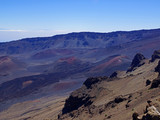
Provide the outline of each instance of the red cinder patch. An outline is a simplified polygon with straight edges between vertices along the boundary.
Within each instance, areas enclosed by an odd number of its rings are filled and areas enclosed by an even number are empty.
[[[34,82],[31,80],[28,81],[26,81],[22,83],[22,88],[24,88],[28,86]]]
[[[73,56],[74,57],[64,58],[59,59],[58,63],[59,62],[67,62],[68,64],[72,64],[73,62],[77,60],[77,58]]]

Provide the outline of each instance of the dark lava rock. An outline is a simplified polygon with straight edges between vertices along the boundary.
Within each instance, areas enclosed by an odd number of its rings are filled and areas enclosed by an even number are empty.
[[[146,86],[150,85],[151,83],[151,81],[150,80],[146,80]]]
[[[138,120],[138,118],[136,118],[140,115],[136,112],[134,112],[132,116],[132,119],[134,120]]]
[[[89,78],[84,82],[82,87],[71,93],[71,94],[68,99],[66,99],[64,107],[62,111],[62,115],[65,114],[69,113],[75,110],[79,110],[77,109],[80,108],[82,106],[90,106],[93,102],[93,101],[95,98],[95,93],[90,92],[94,89],[90,89],[93,87],[91,86],[97,83],[107,79],[109,77],[91,77]]]
[[[125,107],[128,108],[129,106],[129,104],[126,104]]]
[[[156,68],[155,67],[155,72],[158,72],[160,75],[160,60],[159,62]]]
[[[83,105],[86,106],[88,106],[92,104],[92,103],[91,99],[90,101],[91,97],[87,97],[83,96],[79,97],[80,96],[73,96],[71,95],[66,101],[64,107],[62,111],[62,114],[64,114],[72,112],[74,110],[76,110]]]
[[[159,87],[160,83],[160,77],[152,81],[151,88],[155,88]]]
[[[152,106],[146,106],[146,110],[147,109],[144,113],[145,114],[139,115],[137,112],[133,113],[132,118],[132,120],[160,120],[160,114],[155,106],[151,105]]]
[[[106,104],[105,103],[105,108],[111,107],[112,108],[116,107],[116,105],[128,99],[123,96],[119,96],[117,97],[113,100],[109,102]]]
[[[103,76],[105,77],[91,77],[86,80],[83,84],[88,88],[90,88],[92,85],[97,83],[103,80],[107,79],[107,77]]]
[[[156,52],[155,50],[152,56],[151,62],[153,62],[157,59],[160,59],[160,50],[156,50]]]
[[[110,115],[106,118],[109,119],[113,116],[111,115]]]
[[[156,114],[155,115],[147,113],[146,116],[143,116],[142,120],[160,120],[160,115]]]
[[[129,72],[133,71],[135,67],[139,67],[143,65],[144,64],[143,60],[146,58],[142,55],[143,54],[137,53],[132,61],[131,65],[127,72]]]
[[[127,99],[120,96],[118,97],[116,97],[114,101],[116,103],[120,103],[126,100]]]
[[[119,73],[115,72],[111,74],[110,78],[116,78],[118,74]]]

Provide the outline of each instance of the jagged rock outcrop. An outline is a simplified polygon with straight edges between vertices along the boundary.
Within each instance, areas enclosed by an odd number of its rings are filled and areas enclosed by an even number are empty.
[[[155,72],[158,72],[160,76],[160,60],[159,62],[156,68],[155,67]]]
[[[129,72],[133,71],[136,67],[138,67],[142,66],[145,62],[144,63],[145,58],[141,53],[137,53],[132,61],[130,68],[126,71]]]
[[[107,109],[110,105],[112,108],[114,107],[118,104],[127,100],[129,98],[125,96],[120,95],[122,96],[118,96],[114,98],[115,99],[111,101],[106,104],[105,106]]]
[[[147,112],[148,111],[146,115],[143,116],[142,120],[160,120],[160,114],[156,107],[152,106],[151,106],[147,108]]]
[[[119,103],[124,101],[127,100],[127,99],[122,96],[118,96],[120,97],[116,97],[114,101],[115,103]]]
[[[92,87],[90,86],[97,83],[108,78],[109,77],[103,76],[105,77],[91,77],[86,80],[83,84],[88,88]]]
[[[76,110],[80,107],[84,105],[84,106],[88,106],[92,104],[93,100],[94,99],[96,94],[95,93],[90,91],[90,89],[93,87],[91,86],[97,83],[107,79],[107,77],[92,77],[90,78],[89,78],[84,82],[82,87],[81,88],[76,90],[77,91],[72,92],[68,99],[67,98],[64,106],[64,107],[62,111],[62,114],[65,114],[73,111]]]
[[[124,120],[132,117],[133,119],[134,120],[160,120],[160,113],[157,111],[160,109],[159,104],[159,98],[156,97],[159,96],[159,89],[148,89],[148,87],[153,88],[159,87],[160,83],[160,77],[157,78],[157,73],[154,71],[159,72],[160,61],[156,69],[155,66],[157,63],[157,61],[153,62],[148,62],[142,54],[137,54],[134,58],[132,62],[131,66],[129,70],[127,70],[131,72],[130,74],[135,73],[137,75],[130,76],[132,75],[128,75],[128,73],[124,72],[115,72],[109,77],[91,77],[86,80],[81,88],[73,92],[72,93],[68,99],[66,100],[62,113],[59,114],[58,118],[59,120],[74,119],[89,119],[93,120],[98,119],[107,119],[111,118],[116,120],[120,118]],[[144,110],[138,106],[140,105],[144,105],[144,101],[148,99],[155,101],[156,101],[156,105],[155,103],[154,106],[150,104],[150,101],[147,101],[149,105],[148,106],[145,111],[144,114],[140,115],[138,113],[134,113],[133,116],[125,114],[126,110],[128,112],[126,113],[131,113],[131,109],[133,111],[137,109],[138,111],[142,110]],[[122,111],[125,111],[123,115]],[[146,83],[146,86],[143,84]]]
[[[81,106],[84,105],[84,106],[91,105],[92,104],[91,97],[87,96],[88,95],[81,96],[77,96],[71,95],[66,101],[65,105],[62,111],[62,114],[65,114],[77,109]]]
[[[115,72],[111,74],[110,77],[111,78],[116,78],[118,74],[119,73]]]
[[[146,111],[143,112],[145,113],[141,115],[140,116],[137,112],[133,113],[132,118],[134,120],[160,120],[160,113],[157,109],[153,104],[152,101],[149,100],[147,101],[148,105],[146,107]]]
[[[153,62],[157,59],[160,59],[160,50],[156,50],[156,52],[155,50],[152,56],[151,62]]]
[[[152,81],[151,88],[155,88],[159,87],[160,83],[160,77],[156,78],[156,79]]]
[[[157,78],[152,81],[151,88],[155,88],[159,87],[160,83],[160,60],[159,62],[156,68],[155,67],[155,72],[158,72],[159,74],[158,78]]]
[[[86,80],[83,84],[82,87],[71,93],[71,95],[66,99],[65,104],[62,110],[62,113],[59,114],[58,119],[62,119],[65,116],[71,116],[69,115],[73,114],[73,116],[77,116],[78,114],[77,110],[78,111],[84,108],[89,108],[93,103],[97,96],[101,96],[101,94],[103,95],[109,93],[108,89],[106,89],[100,86],[96,86],[99,84],[101,84],[101,82],[108,80],[110,80],[110,78],[103,76],[105,77],[91,77]],[[119,101],[119,100],[120,99],[116,100]]]
[[[147,113],[145,113],[142,115],[138,115],[138,113],[133,113],[132,117],[133,119],[134,120],[160,120],[160,114],[158,110],[155,108],[157,107],[151,106],[147,108]]]

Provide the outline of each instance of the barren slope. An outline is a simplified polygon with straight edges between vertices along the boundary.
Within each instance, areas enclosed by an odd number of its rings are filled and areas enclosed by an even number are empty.
[[[151,100],[160,111],[160,90],[157,85],[157,88],[151,88],[151,84],[146,86],[146,82],[147,80],[151,81],[152,86],[156,78],[159,76],[159,71],[155,71],[155,69],[158,65],[159,60],[157,56],[154,62],[152,62],[146,59],[140,59],[140,62],[130,72],[120,71],[115,74],[115,73],[109,78],[110,77],[105,77],[89,78],[85,81],[82,87],[72,93],[66,101],[63,109],[61,114],[58,116],[59,120],[84,120],[88,119],[93,120],[103,120],[107,119],[114,120],[130,120],[132,119],[132,115],[135,111],[139,113],[143,113],[147,104],[147,100]],[[135,61],[136,57],[135,57],[133,61]],[[156,69],[159,70],[159,68]],[[152,57],[153,58],[154,54]]]

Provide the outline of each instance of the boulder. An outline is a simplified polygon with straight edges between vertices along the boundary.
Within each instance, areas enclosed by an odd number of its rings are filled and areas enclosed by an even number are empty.
[[[160,77],[157,78],[152,81],[151,88],[155,88],[159,87],[160,83]]]
[[[146,80],[146,86],[150,85],[151,83],[151,81],[150,80]]]
[[[120,97],[116,97],[114,101],[116,103],[120,103],[126,100],[127,99],[122,96],[118,96]]]
[[[158,110],[153,106],[151,106],[147,108],[147,112],[144,116],[143,114],[142,120],[160,120],[160,114]]]

